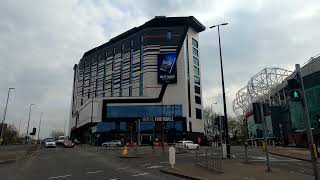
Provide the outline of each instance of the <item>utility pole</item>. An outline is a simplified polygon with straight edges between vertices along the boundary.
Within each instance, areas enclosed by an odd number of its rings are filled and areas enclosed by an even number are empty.
[[[42,111],[40,115],[40,120],[38,130],[38,138],[39,144],[41,144],[40,141],[40,130],[42,118]]]
[[[66,136],[65,129],[67,117],[67,111],[66,114],[64,124],[64,136]]]
[[[224,23],[216,25],[209,27],[212,28],[217,27],[218,29],[219,48],[220,56],[220,63],[221,75],[222,85],[223,97],[224,117],[225,133],[225,137],[227,149],[227,158],[231,158],[230,151],[229,134],[228,127],[227,112],[226,101],[225,92],[224,75],[223,70],[222,53],[221,48],[220,31],[220,26],[228,25],[228,23]]]
[[[296,64],[295,66],[296,70],[296,75],[300,83],[302,101],[302,105],[304,110],[304,116],[305,116],[304,120],[306,128],[308,138],[309,146],[311,157],[312,166],[314,171],[315,180],[320,180],[319,171],[319,169],[317,165],[317,157],[316,159],[317,153],[316,146],[314,143],[314,141],[310,123],[310,119],[308,109],[307,103],[305,95],[304,85],[302,77],[300,68],[300,64]]]
[[[264,135],[265,149],[267,164],[267,171],[271,171],[270,166],[269,158],[268,147],[268,137],[267,126],[266,121],[264,116],[263,103],[261,102],[259,102],[260,110],[261,117],[263,125],[264,133]]]
[[[31,113],[31,109],[34,104],[30,104],[29,113],[28,121],[27,128],[26,141],[27,144],[28,142],[28,138],[29,130],[29,126]]]
[[[18,133],[18,139],[20,136],[20,130],[21,122],[21,118],[19,122]]]
[[[16,88],[9,88],[7,97],[6,104],[4,111],[3,118],[1,126],[0,142],[0,147],[2,144],[3,139],[1,138],[3,138],[4,124],[4,123],[6,119],[6,115],[7,111],[8,103],[10,96],[10,91]]]

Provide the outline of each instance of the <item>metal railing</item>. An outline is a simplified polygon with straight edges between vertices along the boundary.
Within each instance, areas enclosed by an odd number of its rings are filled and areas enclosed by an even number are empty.
[[[204,149],[198,150],[196,152],[196,162],[197,164],[210,170],[212,170],[218,173],[223,173],[222,164],[222,150],[221,146],[217,147],[212,147]]]

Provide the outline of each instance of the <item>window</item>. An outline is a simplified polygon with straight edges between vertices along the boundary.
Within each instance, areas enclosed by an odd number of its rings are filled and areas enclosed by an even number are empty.
[[[134,41],[132,39],[130,45],[133,46],[134,45]]]
[[[195,92],[195,93],[200,94],[201,94],[200,91],[200,87],[198,86],[194,86]]]
[[[194,76],[194,83],[198,84],[199,86],[200,84],[200,78],[196,76]]]
[[[195,66],[194,67],[194,74],[199,76],[200,75],[199,70],[199,68]]]
[[[195,101],[196,103],[201,105],[201,98],[199,96],[195,96]]]
[[[171,40],[172,38],[172,32],[170,31],[169,30],[166,34],[166,36],[167,40]]]
[[[198,50],[197,49],[193,47],[193,55],[197,56],[198,58]]]
[[[198,119],[202,119],[202,113],[201,109],[196,108],[196,118]]]
[[[81,99],[81,105],[83,105],[83,99]]]
[[[132,87],[130,85],[129,90],[129,96],[132,96]]]
[[[193,61],[194,65],[195,65],[199,66],[199,62],[198,58],[197,58],[193,56]]]
[[[192,45],[197,48],[198,48],[198,41],[192,38]]]
[[[126,122],[120,122],[119,125],[119,130],[122,131],[126,131]]]
[[[182,121],[175,121],[175,127],[176,131],[179,131],[177,132],[182,131],[183,131],[183,125]]]
[[[192,132],[192,123],[193,122],[189,121],[189,132]]]
[[[140,122],[140,131],[151,131],[152,132],[153,131],[155,126],[155,122]]]

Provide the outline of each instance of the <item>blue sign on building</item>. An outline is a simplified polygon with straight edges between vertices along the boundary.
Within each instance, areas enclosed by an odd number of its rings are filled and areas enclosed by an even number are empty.
[[[177,69],[176,65],[177,59],[176,53],[168,53],[166,54],[159,54],[158,57],[158,67],[157,65],[158,71],[158,83],[176,83],[177,81]]]

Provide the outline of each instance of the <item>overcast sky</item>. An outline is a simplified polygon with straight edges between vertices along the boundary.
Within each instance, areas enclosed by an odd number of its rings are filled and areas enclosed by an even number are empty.
[[[25,1],[3,0],[0,6],[0,111],[2,115],[5,104],[8,88],[15,87],[10,99],[7,116],[7,123],[14,123],[17,128],[21,119],[21,134],[26,131],[29,103],[37,104],[32,111],[30,128],[38,125],[40,112],[44,112],[41,136],[45,137],[54,129],[63,130],[64,122],[70,109],[73,73],[73,65],[79,61],[85,51],[102,44],[111,38],[125,31],[142,24],[157,15],[174,16],[194,16],[207,27],[211,25],[227,21],[229,25],[221,28],[221,35],[228,107],[228,113],[234,115],[231,104],[237,90],[244,86],[250,77],[266,67],[279,67],[292,70],[296,63],[303,63],[313,56],[320,53],[319,43],[320,39],[320,5],[319,0],[311,1],[290,0],[258,1],[244,1],[236,0],[232,1],[210,0],[160,0],[156,1],[148,0],[131,0],[127,1],[115,0],[95,1],[79,0]],[[221,82],[220,75],[217,29],[208,29],[200,34],[200,58],[202,70],[203,97],[206,107],[212,102],[219,102],[214,107],[216,112],[222,112]]]

